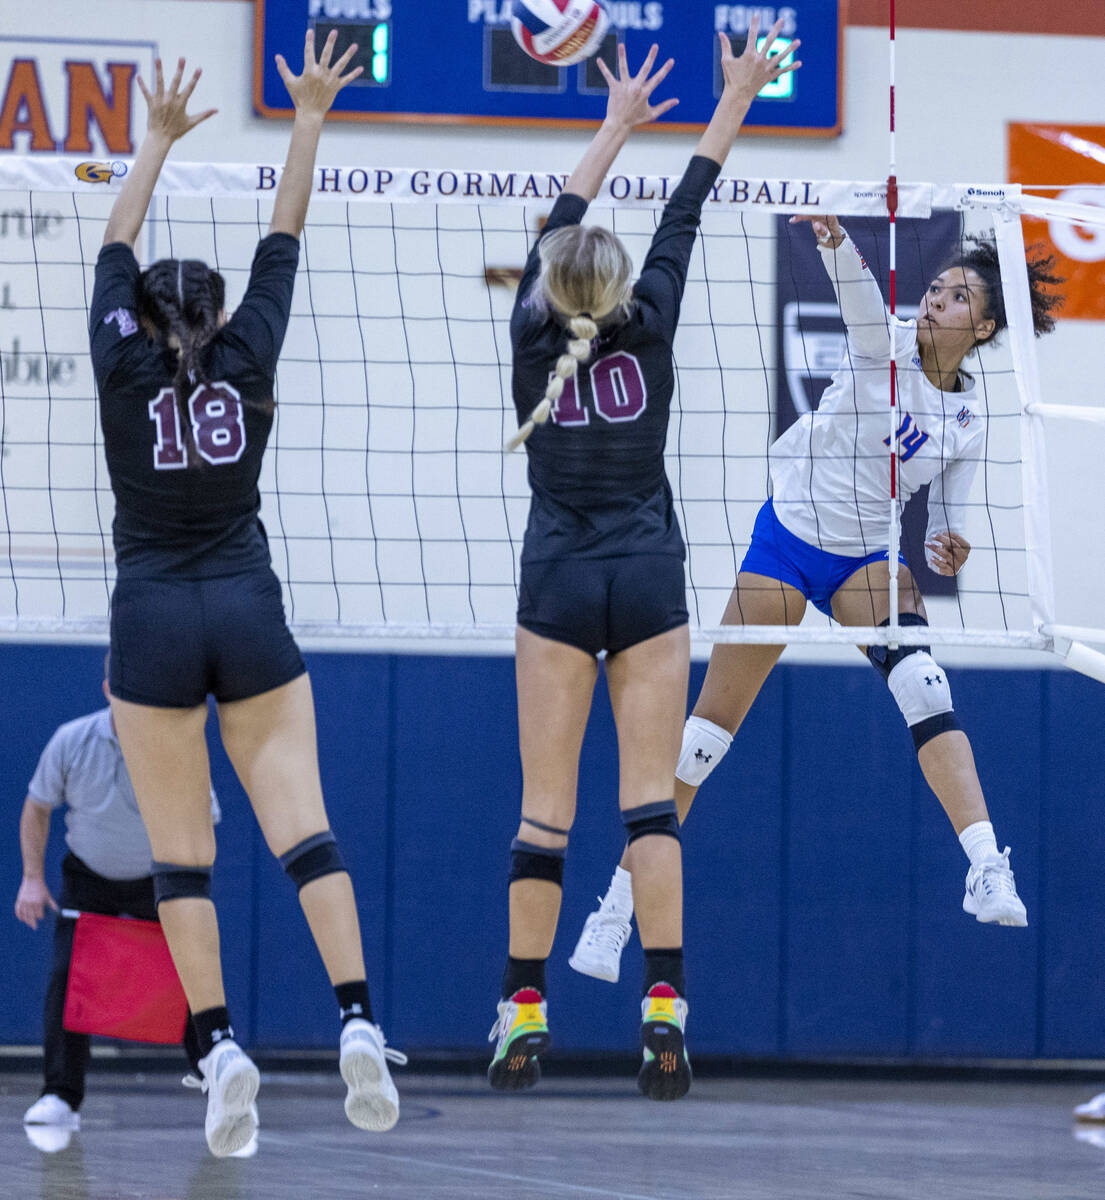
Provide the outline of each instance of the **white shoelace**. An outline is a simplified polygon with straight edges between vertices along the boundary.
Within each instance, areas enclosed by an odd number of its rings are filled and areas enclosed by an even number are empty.
[[[988,896],[1005,895],[1015,895],[1014,875],[1008,865],[1009,848],[998,859],[983,863],[980,868],[979,886]]]
[[[498,1036],[502,1019],[501,1017],[497,1017],[490,1030],[487,1038],[488,1042],[495,1042]]]
[[[588,928],[587,945],[618,953],[622,951],[630,933],[631,923],[625,916],[611,910],[605,910],[601,906]]]
[[[388,1046],[386,1037],[379,1025],[372,1025],[379,1036],[381,1043],[383,1056],[387,1061],[397,1065],[407,1065],[408,1061],[408,1056],[403,1052]]]

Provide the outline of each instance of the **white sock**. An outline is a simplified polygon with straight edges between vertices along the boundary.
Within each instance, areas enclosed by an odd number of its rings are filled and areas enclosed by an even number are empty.
[[[619,866],[615,870],[606,898],[612,908],[620,914],[626,917],[632,917],[633,911],[633,903],[631,873]]]
[[[978,821],[965,828],[959,835],[959,840],[973,868],[984,860],[1000,856],[991,822],[987,821]]]

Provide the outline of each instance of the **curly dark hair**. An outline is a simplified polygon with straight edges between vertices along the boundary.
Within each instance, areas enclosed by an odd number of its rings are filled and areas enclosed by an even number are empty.
[[[958,267],[975,272],[983,282],[986,296],[985,317],[995,321],[994,329],[986,338],[980,338],[975,345],[990,344],[1008,326],[998,250],[995,242],[985,239],[970,239],[966,247],[946,263],[939,273]],[[1032,246],[1026,261],[1030,292],[1034,333],[1039,337],[1055,328],[1054,310],[1062,305],[1063,294],[1045,289],[1059,287],[1066,279],[1053,273],[1055,258],[1044,253],[1041,247]]]
[[[180,344],[179,364],[173,381],[183,436],[190,450],[188,462],[197,465],[201,457],[195,453],[188,403],[197,383],[208,383],[201,353],[218,331],[219,315],[225,305],[225,279],[200,260],[162,259],[151,265],[139,278],[138,314],[152,325],[160,339],[167,342],[170,336],[175,336]]]

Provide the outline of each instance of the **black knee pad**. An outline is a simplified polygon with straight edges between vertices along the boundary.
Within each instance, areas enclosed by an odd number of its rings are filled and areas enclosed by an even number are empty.
[[[509,883],[528,878],[544,880],[562,886],[566,848],[551,848],[530,843],[516,837],[511,844],[511,851]]]
[[[152,866],[155,906],[165,901],[183,898],[210,899],[212,867],[181,865],[157,861],[153,861]]]
[[[630,844],[642,837],[656,835],[669,836],[680,842],[680,827],[674,798],[638,806],[621,812],[621,816],[627,831],[627,843]]]
[[[958,730],[962,728],[954,712],[945,712],[926,719],[910,727],[910,731],[915,745],[915,750],[919,751],[928,742],[943,733]]]
[[[917,652],[931,653],[931,646],[901,646],[892,650],[886,645],[874,645],[867,648],[866,654],[872,664],[886,680],[893,669],[906,655]],[[928,621],[917,613],[899,613],[898,623],[900,627],[917,626],[928,626]],[[889,618],[879,623],[880,627],[889,626]]]
[[[278,858],[286,873],[299,890],[312,881],[329,874],[343,872],[347,869],[332,832],[326,830],[305,839]]]

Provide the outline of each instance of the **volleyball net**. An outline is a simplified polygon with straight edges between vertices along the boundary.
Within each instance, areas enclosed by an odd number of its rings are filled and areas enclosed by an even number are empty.
[[[262,515],[296,635],[373,648],[384,638],[414,645],[432,638],[479,644],[511,636],[516,606],[519,556],[529,502],[525,456],[500,451],[517,426],[511,395],[509,319],[521,266],[566,177],[526,172],[323,168],[304,233],[293,309],[276,381],[277,417],[261,479]],[[692,632],[702,641],[780,641],[775,627],[718,627],[759,508],[769,493],[768,447],[791,422],[815,407],[833,372],[849,369],[839,308],[808,227],[786,223],[791,214],[838,214],[884,288],[889,273],[885,184],[722,178],[706,208],[692,262],[675,349],[676,381],[666,463],[688,549],[687,576]],[[112,498],[103,450],[86,330],[93,269],[118,180],[110,164],[75,164],[71,158],[5,158],[0,163],[0,408],[0,635],[16,637],[104,637],[114,572],[111,544]],[[910,318],[929,279],[974,237],[997,240],[1010,328],[999,344],[967,359],[985,432],[968,504],[969,563],[955,580],[940,579],[925,567],[923,493],[906,507],[902,548],[926,596],[932,630],[841,628],[812,608],[785,641],[915,641],[1067,651],[1072,640],[1105,641],[1105,631],[1057,625],[1044,430],[1049,420],[1087,417],[1087,436],[1105,437],[1098,409],[1062,412],[1043,391],[1036,368],[1020,215],[1046,207],[1051,219],[1102,224],[1101,211],[1023,197],[1016,185],[899,186],[898,316]],[[266,233],[278,172],[264,165],[167,164],[136,251],[143,266],[159,257],[202,258],[226,276],[228,309],[242,298],[256,241]],[[639,267],[677,177],[614,176],[587,215],[621,236]]]

